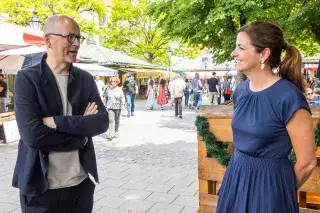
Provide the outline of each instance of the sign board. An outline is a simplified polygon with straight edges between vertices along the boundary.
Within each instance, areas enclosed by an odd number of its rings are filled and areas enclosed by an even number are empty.
[[[20,136],[17,125],[16,120],[12,120],[10,121],[5,121],[3,124],[4,132],[6,140],[7,143],[16,141],[20,139]]]

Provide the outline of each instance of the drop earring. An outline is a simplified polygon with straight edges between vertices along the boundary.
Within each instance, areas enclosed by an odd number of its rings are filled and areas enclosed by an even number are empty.
[[[265,67],[265,63],[262,61],[260,61],[260,65],[261,63],[260,68],[262,71]]]

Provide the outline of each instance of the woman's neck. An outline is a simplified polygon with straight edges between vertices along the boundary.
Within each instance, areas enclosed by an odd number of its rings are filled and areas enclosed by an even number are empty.
[[[281,78],[277,75],[273,73],[270,69],[265,69],[267,70],[257,70],[247,75],[247,76],[250,80],[250,89],[253,91],[260,91],[265,89],[269,87]]]

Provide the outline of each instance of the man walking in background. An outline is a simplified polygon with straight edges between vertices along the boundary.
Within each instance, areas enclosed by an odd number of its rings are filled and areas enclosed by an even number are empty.
[[[15,115],[21,138],[19,142],[18,155],[13,178],[13,186],[20,189],[20,201],[22,213],[91,213],[93,208],[93,197],[95,186],[94,182],[89,178],[89,173],[98,183],[97,167],[92,137],[106,132],[109,124],[107,112],[101,100],[95,81],[89,73],[73,66],[81,43],[85,39],[81,36],[79,25],[70,17],[63,15],[54,15],[47,19],[44,30],[47,53],[43,57],[40,64],[18,71],[15,82]]]
[[[214,72],[212,72],[212,76],[209,80],[208,78],[209,92],[209,103],[212,104],[217,105],[218,103],[218,97],[219,85],[219,81],[216,77],[216,73]]]
[[[171,90],[172,91],[170,91],[174,99],[175,111],[175,116],[178,117],[182,118],[182,101],[184,94],[185,89],[186,91],[186,84],[182,77],[178,74],[176,74],[176,78],[171,82],[171,87],[170,85]]]
[[[134,79],[134,75],[131,73],[127,73],[126,75],[127,79],[124,83],[123,88],[125,88],[125,94],[127,113],[128,111],[127,117],[135,116],[134,115],[135,105],[136,95],[137,91],[138,93],[138,87],[136,82]]]
[[[100,76],[96,75],[95,78],[95,82],[97,86],[99,94],[100,94],[100,97],[103,97],[103,92],[105,88],[105,84],[104,83],[100,78]]]
[[[7,84],[4,80],[4,75],[2,74],[0,74],[0,113],[4,113],[7,112],[7,105],[6,107],[7,99],[6,101],[7,95]]]

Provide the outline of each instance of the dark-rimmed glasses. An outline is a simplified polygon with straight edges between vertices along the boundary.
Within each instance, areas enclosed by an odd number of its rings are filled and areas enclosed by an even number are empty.
[[[66,35],[53,33],[49,33],[46,35],[50,35],[59,36],[64,38],[68,38],[67,39],[69,43],[74,43],[75,40],[78,39],[79,43],[84,43],[82,42],[86,39],[82,36],[73,34],[68,34]]]

